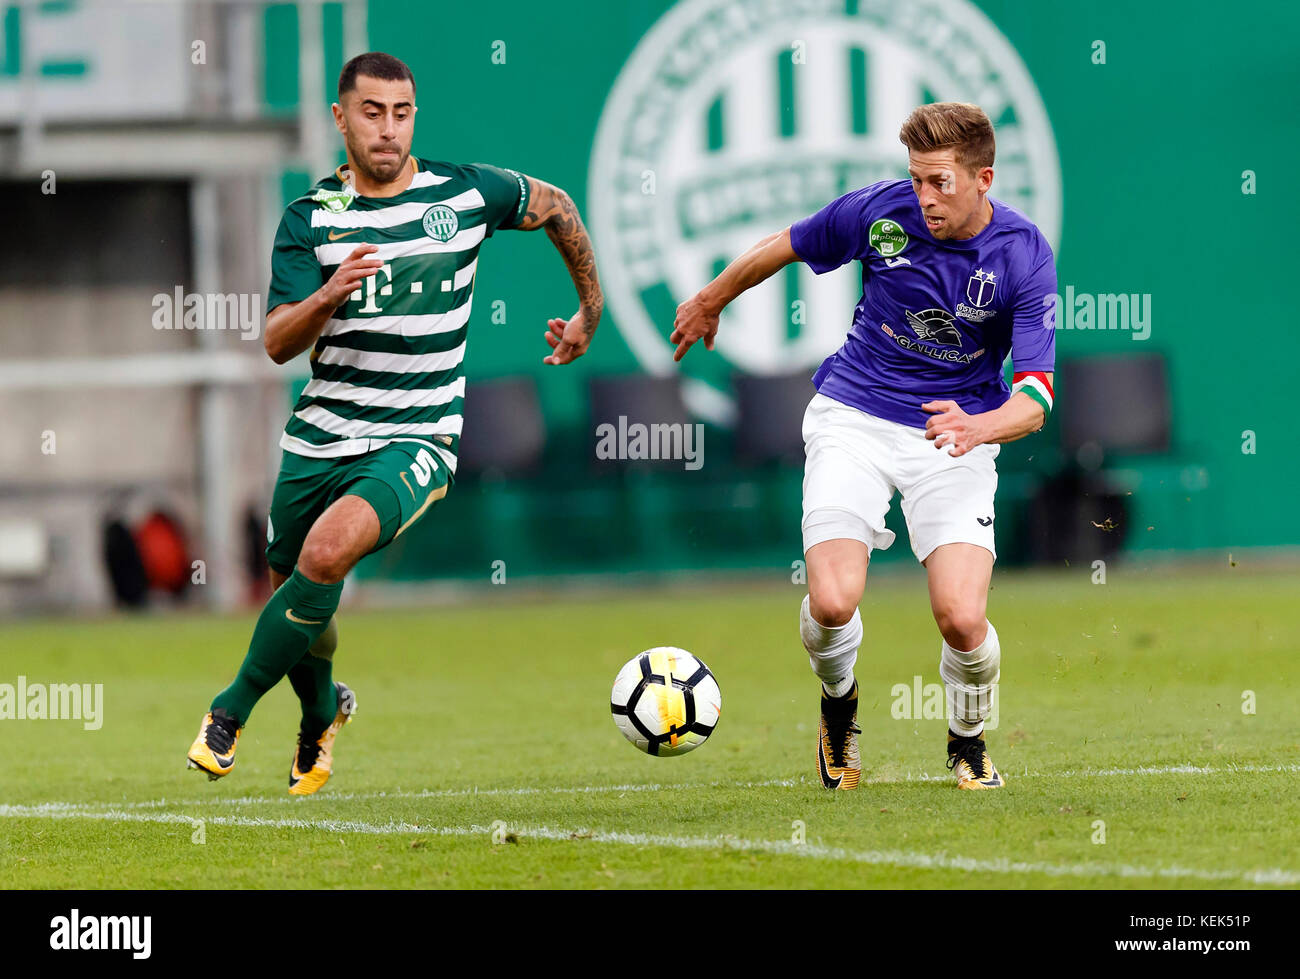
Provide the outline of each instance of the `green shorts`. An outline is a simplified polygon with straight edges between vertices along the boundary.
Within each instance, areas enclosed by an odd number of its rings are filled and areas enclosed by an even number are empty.
[[[317,459],[283,451],[281,469],[273,494],[268,522],[266,554],[270,568],[282,574],[291,575],[310,527],[329,506],[344,495],[358,495],[372,506],[380,521],[380,536],[370,554],[388,545],[447,493],[452,478],[446,463],[428,447],[417,442],[395,442],[364,455]]]

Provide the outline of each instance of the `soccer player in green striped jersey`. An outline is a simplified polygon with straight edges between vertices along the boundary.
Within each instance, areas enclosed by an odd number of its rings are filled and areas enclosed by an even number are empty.
[[[591,243],[573,202],[563,190],[512,170],[418,159],[410,155],[416,110],[414,78],[405,63],[384,53],[369,53],[350,60],[341,73],[333,118],[345,142],[347,163],[286,209],[274,243],[265,337],[266,352],[280,365],[310,348],[312,376],[293,410],[280,443],[284,454],[269,513],[267,553],[274,593],[258,618],[247,655],[233,683],[215,697],[188,754],[188,764],[217,779],[232,770],[239,734],[260,697],[287,675],[302,704],[302,720],[290,770],[290,793],[313,794],[330,776],[335,735],[356,709],[355,694],[331,675],[337,632],[334,617],[345,575],[364,556],[387,545],[445,495],[454,477],[465,393],[463,366],[479,247],[495,231],[544,229],[561,255],[578,293],[579,309],[570,319],[548,319],[546,364],[565,365],[585,353],[604,308]]]

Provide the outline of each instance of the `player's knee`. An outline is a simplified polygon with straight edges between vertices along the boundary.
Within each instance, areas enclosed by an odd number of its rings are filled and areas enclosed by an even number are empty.
[[[838,627],[847,624],[852,618],[858,606],[859,596],[850,594],[847,590],[833,588],[810,588],[809,597],[809,611],[816,622],[827,627]]]
[[[934,612],[936,623],[945,641],[956,650],[968,651],[977,648],[983,641],[987,632],[986,610],[983,602],[951,602],[935,607]]]
[[[298,567],[302,574],[312,581],[324,584],[332,584],[342,580],[355,562],[349,550],[341,540],[326,536],[308,538],[299,556]]]

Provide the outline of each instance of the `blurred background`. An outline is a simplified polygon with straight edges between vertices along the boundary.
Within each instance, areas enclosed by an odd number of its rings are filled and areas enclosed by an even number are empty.
[[[1283,394],[1297,380],[1297,332],[1276,315],[1296,258],[1294,193],[1297,7],[1277,1],[1228,18],[1212,3],[1050,5],[992,0],[710,0],[467,4],[405,0],[283,3],[36,0],[0,3],[0,218],[10,237],[0,274],[0,611],[10,613],[186,603],[227,609],[263,598],[266,510],[279,461],[278,436],[308,371],[306,356],[277,369],[260,345],[272,239],[283,208],[345,158],[328,110],[345,60],[378,49],[407,61],[417,80],[416,156],[516,168],[569,190],[594,237],[608,307],[590,354],[568,368],[543,366],[545,319],[572,315],[577,303],[562,263],[543,235],[500,234],[484,245],[476,285],[461,473],[449,498],[393,545],[360,565],[354,587],[416,597],[505,582],[636,581],[696,572],[799,582],[802,413],[816,365],[842,342],[861,285],[856,264],[824,278],[793,266],[727,310],[717,351],[673,365],[667,339],[676,306],[755,240],[867,182],[906,174],[897,127],[916,103],[957,99],[981,103],[998,127],[995,197],[1022,209],[1046,232],[1059,260],[1057,408],[1045,431],[1001,450],[998,519],[999,564],[1095,568],[1093,561],[1233,563],[1276,551],[1293,561],[1300,530],[1284,511],[1300,473],[1282,418]],[[597,426],[618,421],[705,426],[700,463],[599,459]],[[873,569],[915,565],[896,506],[897,545],[873,556]]]

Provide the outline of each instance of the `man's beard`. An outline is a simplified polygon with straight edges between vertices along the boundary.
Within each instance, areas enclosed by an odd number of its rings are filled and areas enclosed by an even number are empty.
[[[385,158],[378,166],[362,151],[365,148],[353,145],[350,150],[356,166],[367,180],[372,183],[382,184],[391,182],[397,178],[408,164],[409,156],[409,150],[403,150],[399,149],[400,155],[395,162],[388,162],[390,158]]]

